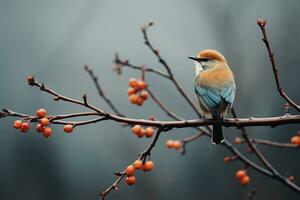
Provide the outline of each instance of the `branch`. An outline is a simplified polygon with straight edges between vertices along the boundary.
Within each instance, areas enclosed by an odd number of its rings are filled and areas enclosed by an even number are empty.
[[[174,84],[177,89],[180,93],[185,99],[193,110],[197,113],[197,115],[201,118],[202,116],[193,102],[188,95],[187,95],[182,87],[175,78],[169,66],[166,61],[162,58],[158,50],[153,47],[148,38],[147,31],[149,27],[153,25],[153,22],[151,22],[147,25],[141,28],[144,38],[144,41],[145,45],[149,47],[149,48],[157,58],[159,62],[163,65],[167,72],[168,72],[169,78]]]
[[[100,85],[98,81],[98,77],[94,75],[93,70],[87,65],[85,65],[84,68],[86,71],[90,76],[94,83],[94,85],[95,85],[99,95],[109,106],[114,112],[116,115],[121,116],[125,116],[120,112],[118,110],[111,101],[106,95],[104,91]]]
[[[295,103],[285,92],[282,88],[279,80],[279,76],[277,68],[275,64],[274,54],[273,53],[269,43],[265,28],[266,22],[267,21],[263,19],[259,19],[258,18],[257,23],[260,28],[263,35],[263,39],[262,39],[266,46],[268,53],[269,57],[272,67],[275,80],[277,89],[280,95],[292,106],[298,111],[300,112],[300,106]]]
[[[260,145],[264,145],[272,147],[285,148],[300,148],[300,145],[299,144],[283,143],[272,141],[260,139],[255,139],[251,138],[250,140],[253,144]],[[239,142],[244,143],[245,143],[245,140],[242,140]]]

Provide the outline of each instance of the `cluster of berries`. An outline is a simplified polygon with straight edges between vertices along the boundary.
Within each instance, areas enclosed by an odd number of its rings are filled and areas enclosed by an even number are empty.
[[[238,170],[236,173],[235,177],[239,180],[241,184],[245,186],[249,184],[250,182],[250,177],[247,175],[246,170]]]
[[[135,174],[135,170],[141,169],[145,172],[150,171],[154,168],[154,162],[150,160],[149,160],[144,163],[140,160],[136,160],[134,163],[126,167],[126,168],[125,172],[127,177],[126,177],[125,181],[128,185],[132,185],[135,184],[136,180]]]
[[[134,125],[131,129],[132,133],[133,133],[139,137],[140,138],[144,137],[144,136],[148,137],[152,137],[154,135],[155,131],[153,127],[150,127],[144,128],[140,125]]]
[[[173,148],[177,150],[180,150],[182,147],[182,142],[179,140],[167,140],[166,142],[166,146],[168,149],[172,149]]]
[[[144,102],[145,101],[147,100],[149,95],[147,91],[144,90],[147,88],[147,84],[144,81],[135,79],[136,78],[131,78],[128,83],[130,87],[129,87],[128,91],[129,101],[133,104],[140,106],[142,106]]]
[[[293,136],[290,141],[292,145],[293,144],[300,145],[300,131],[298,131],[296,136]]]
[[[44,137],[48,138],[49,137],[52,135],[52,130],[50,126],[49,128],[50,123],[49,119],[47,116],[47,112],[45,109],[41,108],[36,111],[36,115],[39,119],[38,123],[36,127],[36,131],[42,133]],[[16,129],[20,129],[21,132],[26,133],[30,128],[29,120],[25,122],[22,122],[22,120],[15,120],[13,126]],[[64,131],[68,133],[71,133],[73,130],[73,126],[72,124],[68,124],[64,126]]]

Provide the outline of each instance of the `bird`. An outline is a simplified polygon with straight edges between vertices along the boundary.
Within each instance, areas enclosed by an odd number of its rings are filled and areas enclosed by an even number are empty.
[[[195,57],[187,57],[195,61],[196,73],[195,84],[194,89],[200,105],[200,107],[203,112],[203,118],[205,119],[205,114],[211,115],[213,120],[223,120],[224,115],[230,112],[232,108],[235,97],[236,87],[233,73],[227,63],[225,58],[222,54],[215,50],[211,49],[199,51]],[[222,127],[220,124],[214,124],[212,133],[211,142],[214,144],[219,144],[224,142],[224,137]]]

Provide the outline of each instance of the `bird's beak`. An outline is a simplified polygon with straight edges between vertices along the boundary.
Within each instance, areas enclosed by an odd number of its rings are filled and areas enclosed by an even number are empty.
[[[208,61],[208,58],[203,58],[191,57],[187,57],[190,59],[194,60],[198,62],[200,62],[204,61],[204,62]]]

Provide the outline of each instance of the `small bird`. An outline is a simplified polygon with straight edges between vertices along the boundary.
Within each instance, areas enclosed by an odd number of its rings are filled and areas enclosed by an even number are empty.
[[[199,52],[195,57],[188,57],[195,61],[196,68],[195,91],[199,101],[200,106],[204,114],[209,114],[213,117],[211,118],[217,120],[222,120],[225,113],[230,113],[234,101],[236,88],[233,74],[228,65],[226,60],[224,56],[217,51],[212,49],[208,49]],[[221,144],[224,140],[223,131],[221,125],[213,125],[212,142],[214,144]]]

